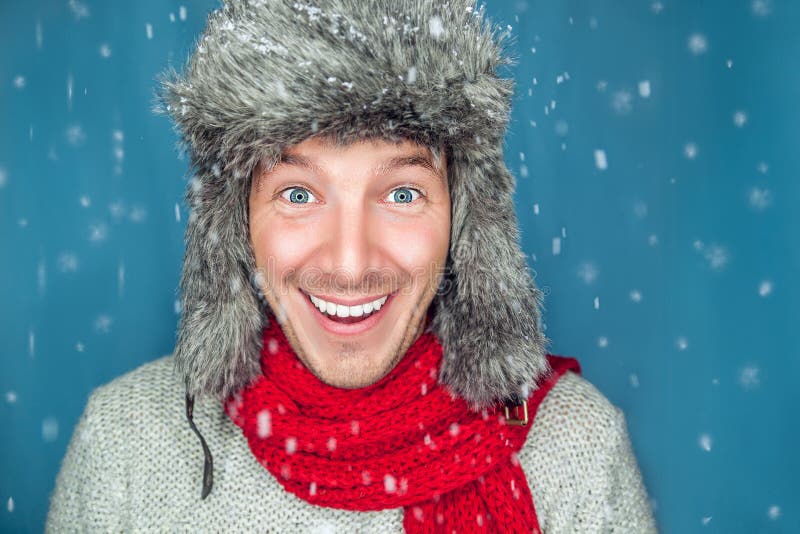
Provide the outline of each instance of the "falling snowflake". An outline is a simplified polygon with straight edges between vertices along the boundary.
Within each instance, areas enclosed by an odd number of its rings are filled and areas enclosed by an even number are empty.
[[[682,351],[687,349],[688,347],[688,340],[683,336],[681,336],[677,338],[676,343],[677,348]]]
[[[129,218],[132,222],[137,223],[143,222],[146,218],[147,213],[146,209],[142,206],[134,206],[129,213]]]
[[[24,76],[20,75],[19,75],[14,78],[14,79],[13,83],[15,88],[20,90],[24,88],[26,85],[26,80]]]
[[[698,442],[700,446],[703,450],[707,452],[711,451],[712,445],[712,437],[708,434],[705,433],[700,435]]]
[[[633,96],[629,91],[623,90],[613,92],[611,99],[611,107],[617,114],[622,115],[629,114],[632,110],[632,106]]]
[[[422,508],[418,506],[413,506],[412,511],[413,516],[417,521],[422,522],[424,518],[424,514]]]
[[[694,33],[689,37],[688,42],[688,47],[692,54],[696,55],[700,55],[706,52],[708,48],[708,44],[705,35],[698,33]]]
[[[634,210],[633,208],[634,214],[639,218],[645,218],[648,212],[648,208],[646,203],[642,201],[637,201],[634,205]]]
[[[285,446],[287,454],[291,454],[290,455],[295,453],[297,449],[297,438],[293,437],[288,437],[286,440]]]
[[[649,80],[644,80],[639,82],[638,87],[640,97],[645,98],[649,98],[651,94],[651,86]]]
[[[107,333],[110,331],[110,327],[113,321],[111,317],[105,314],[101,314],[95,319],[94,324],[94,329],[101,333]]]
[[[417,76],[417,69],[415,66],[411,66],[408,70],[406,79],[406,83],[410,84],[414,84],[416,80]]]
[[[259,411],[257,415],[257,434],[259,438],[264,439],[271,435],[271,415],[268,409],[264,409]]]
[[[758,211],[763,211],[772,204],[772,194],[770,190],[757,187],[753,187],[750,191],[748,197],[750,207]]]
[[[562,253],[561,252],[561,238],[559,237],[554,237],[553,240],[553,256],[557,256]]]
[[[759,368],[754,365],[749,365],[739,369],[739,383],[742,388],[746,390],[751,390],[757,388],[760,384],[759,372],[760,372]]]
[[[764,297],[768,296],[772,293],[773,289],[773,285],[772,281],[768,280],[764,280],[759,283],[758,292],[759,296]]]
[[[594,263],[588,261],[581,264],[578,270],[577,275],[584,283],[589,284],[593,283],[596,279],[598,275],[598,270]]]
[[[725,247],[718,245],[711,245],[705,250],[704,255],[706,261],[711,269],[717,271],[723,270],[729,261],[729,253]]]
[[[629,381],[631,385],[631,387],[636,388],[638,388],[640,384],[639,379],[637,374],[630,374],[629,377]]]
[[[84,4],[75,0],[69,0],[68,5],[76,20],[83,18],[89,17],[90,13],[88,7]]]
[[[608,167],[608,163],[606,154],[604,150],[600,149],[596,149],[594,152],[594,159],[596,168],[600,170],[606,170]]]
[[[429,19],[429,31],[431,36],[437,39],[442,35],[444,31],[442,19],[438,16],[434,16]]]
[[[85,142],[86,136],[80,124],[75,124],[68,127],[65,133],[66,138],[68,143],[73,146],[79,146]]]
[[[100,45],[99,50],[100,55],[104,58],[109,58],[111,55],[111,50],[110,45],[106,44],[108,43],[104,43]]]
[[[42,434],[42,438],[47,442],[51,442],[58,438],[59,427],[58,422],[54,417],[48,417],[43,420],[41,430]]]
[[[89,240],[97,243],[105,241],[108,233],[108,229],[105,223],[98,222],[90,224],[89,229]]]
[[[145,28],[146,32],[146,36],[148,40],[152,40],[153,36],[153,28],[151,23],[146,23]]]
[[[732,119],[735,126],[741,128],[746,124],[748,118],[746,112],[741,110],[737,110],[733,115]]]
[[[73,272],[77,271],[78,267],[78,262],[77,258],[75,254],[70,252],[65,252],[60,254],[58,261],[59,270],[64,273],[69,272]]]
[[[767,515],[770,520],[774,520],[778,519],[781,515],[781,510],[780,506],[774,505],[773,505],[768,508]]]
[[[384,487],[386,492],[391,494],[397,492],[397,483],[395,477],[387,473],[384,478]]]
[[[698,153],[698,148],[695,143],[689,142],[684,147],[684,153],[687,158],[691,160],[695,159]]]
[[[751,8],[754,15],[760,17],[766,17],[770,15],[772,11],[772,0],[753,0],[751,4]]]

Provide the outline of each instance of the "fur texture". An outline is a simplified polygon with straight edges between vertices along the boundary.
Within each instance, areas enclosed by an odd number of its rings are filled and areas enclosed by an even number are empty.
[[[430,327],[441,340],[445,351],[439,380],[477,409],[525,396],[550,369],[545,357],[548,341],[540,328],[541,291],[535,286],[519,244],[519,232],[513,203],[514,179],[503,162],[502,143],[509,118],[513,81],[498,77],[497,67],[514,62],[503,50],[505,37],[471,1],[396,0],[377,2],[358,0],[321,0],[312,4],[291,0],[229,0],[211,15],[182,73],[170,69],[161,76],[155,111],[171,115],[192,165],[186,200],[190,210],[181,283],[182,312],[175,353],[176,366],[190,395],[210,394],[222,400],[258,376],[263,322],[271,316],[253,278],[255,263],[249,239],[247,208],[251,171],[258,160],[274,160],[283,149],[316,134],[331,136],[343,143],[367,137],[408,138],[429,146],[445,145],[448,149],[448,175],[452,206],[450,250],[445,275],[433,304],[435,312]]]

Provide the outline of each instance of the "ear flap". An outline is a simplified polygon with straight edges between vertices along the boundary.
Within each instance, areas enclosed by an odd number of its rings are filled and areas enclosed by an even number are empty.
[[[183,313],[179,323],[175,355],[175,369],[186,382],[188,394],[194,396],[208,393],[222,400],[245,385],[260,372],[259,359],[262,342],[261,334],[265,317],[250,275],[255,272],[255,263],[249,239],[248,206],[242,199],[248,198],[249,181],[234,173],[236,177],[228,176],[215,165],[211,170],[201,167],[186,192],[186,201],[191,210],[186,232],[186,244],[180,287]]]
[[[436,298],[437,312],[430,326],[445,347],[439,381],[448,385],[452,392],[468,401],[473,409],[487,407],[499,400],[527,398],[540,377],[551,371],[545,355],[549,341],[540,330],[541,291],[535,286],[519,244],[519,233],[512,195],[516,183],[503,162],[501,143],[493,143],[481,151],[454,151],[450,171],[452,207],[450,255],[446,272]]]

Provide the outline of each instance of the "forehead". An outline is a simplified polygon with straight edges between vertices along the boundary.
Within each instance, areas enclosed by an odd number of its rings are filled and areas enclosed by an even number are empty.
[[[270,162],[259,163],[254,171],[259,173],[263,171],[274,171],[284,168],[300,168],[320,174],[325,174],[325,158],[330,157],[336,158],[344,156],[355,161],[364,161],[371,165],[371,172],[376,175],[381,175],[393,170],[416,167],[427,172],[441,180],[445,180],[446,174],[445,158],[440,150],[437,155],[427,146],[409,139],[397,139],[369,138],[343,141],[332,137],[315,136],[285,148]]]

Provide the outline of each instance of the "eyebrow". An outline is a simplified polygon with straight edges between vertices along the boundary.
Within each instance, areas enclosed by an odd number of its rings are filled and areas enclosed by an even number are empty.
[[[431,160],[423,155],[418,153],[418,154],[402,156],[395,156],[375,166],[372,171],[373,175],[382,176],[397,169],[416,166],[420,166],[431,172],[441,182],[444,178],[436,168]],[[324,170],[310,158],[301,155],[283,152],[276,163],[275,168],[279,165],[296,166],[310,170],[318,174],[324,174]]]

